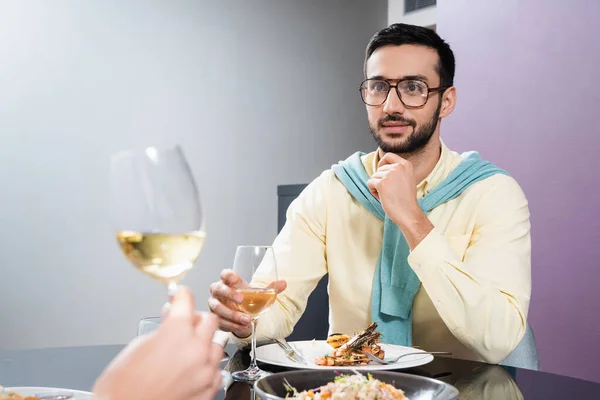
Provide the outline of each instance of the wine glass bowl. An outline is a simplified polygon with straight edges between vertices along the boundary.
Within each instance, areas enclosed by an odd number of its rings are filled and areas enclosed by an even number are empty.
[[[187,161],[180,146],[167,148],[149,147],[140,151],[127,151],[114,155],[111,159],[110,181],[111,217],[117,240],[123,254],[131,264],[145,274],[166,284],[171,296],[175,293],[179,283],[192,268],[203,248],[205,236],[203,215],[195,182]]]
[[[137,268],[150,277],[166,282],[179,282],[191,268],[199,255],[204,243],[205,233],[200,231],[178,234],[150,233],[131,231],[121,231],[116,234],[121,249],[128,260]]]
[[[277,296],[277,294],[274,288],[264,288],[249,287],[236,290],[244,296],[242,302],[238,305],[238,309],[252,318],[256,319],[261,315],[266,312],[275,301]]]

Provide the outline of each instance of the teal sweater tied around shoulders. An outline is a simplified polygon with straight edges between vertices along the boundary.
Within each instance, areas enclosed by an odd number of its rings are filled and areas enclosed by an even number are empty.
[[[345,160],[332,166],[332,170],[354,199],[377,217],[384,221],[383,238],[382,246],[373,281],[371,314],[373,322],[377,323],[385,343],[407,346],[412,346],[412,309],[413,301],[422,283],[407,262],[410,250],[406,240],[398,227],[385,213],[379,200],[372,195],[367,185],[369,178],[360,158],[365,154],[358,151]],[[505,171],[482,159],[477,152],[462,153],[462,162],[437,186],[418,201],[423,212],[427,214],[440,205],[457,197],[472,184],[496,174],[507,174]]]

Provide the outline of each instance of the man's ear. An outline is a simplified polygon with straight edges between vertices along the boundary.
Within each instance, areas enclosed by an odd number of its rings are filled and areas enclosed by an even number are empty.
[[[439,117],[443,118],[451,114],[455,107],[456,103],[456,88],[453,86],[444,91],[442,98],[442,105],[441,105]]]

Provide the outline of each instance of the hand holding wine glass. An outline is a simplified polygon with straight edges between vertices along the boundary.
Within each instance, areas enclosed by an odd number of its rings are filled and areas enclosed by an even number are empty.
[[[232,288],[237,292],[236,297],[238,309],[250,317],[251,323],[251,365],[245,370],[236,372],[231,376],[235,381],[253,382],[268,373],[258,368],[255,357],[256,341],[256,324],[261,315],[267,311],[275,302],[278,294],[277,287],[278,280],[277,275],[277,267],[273,249],[269,246],[238,246],[235,257],[233,270],[240,278]]]
[[[200,399],[211,400],[221,388],[222,376],[227,375],[220,370],[220,364],[223,354],[223,348],[212,340],[218,324],[218,318],[212,314],[195,312],[193,295],[189,289],[182,287],[173,299],[173,303],[162,324],[154,331],[138,337],[126,346],[108,365],[94,384],[93,392],[98,399],[125,400],[133,399],[156,400],[178,400]]]
[[[235,289],[249,285],[236,272],[230,269],[226,269],[221,272],[220,280],[213,283],[210,287],[210,296],[208,300],[209,310],[220,317],[219,329],[227,332],[231,332],[239,338],[248,338],[251,334],[251,316],[241,311],[240,304],[245,297]],[[286,289],[287,285],[286,280],[279,280],[273,285],[278,294],[282,292]]]

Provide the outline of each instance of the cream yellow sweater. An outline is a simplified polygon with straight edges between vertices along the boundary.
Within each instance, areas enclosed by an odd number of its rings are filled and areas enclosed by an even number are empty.
[[[495,175],[470,186],[458,197],[434,209],[428,216],[435,228],[410,254],[408,260],[422,283],[413,305],[413,345],[429,350],[452,351],[455,357],[498,363],[510,354],[524,335],[531,290],[530,265],[530,227],[528,203],[518,183],[509,176]],[[262,316],[257,325],[257,339],[288,336],[305,309],[308,297],[324,274],[329,273],[329,332],[351,333],[364,329],[372,321],[370,315],[372,282],[382,243],[383,222],[355,201],[330,170],[326,170],[306,188],[288,209],[286,224],[274,242],[279,278],[287,280],[288,286],[269,311]],[[434,169],[417,187],[418,197],[422,197],[442,181],[461,161],[460,155],[450,150],[442,143],[441,157]],[[363,163],[369,176],[376,170],[378,152],[363,156]],[[264,264],[253,279],[259,281],[270,266]],[[231,340],[241,346],[249,341],[231,335]]]

